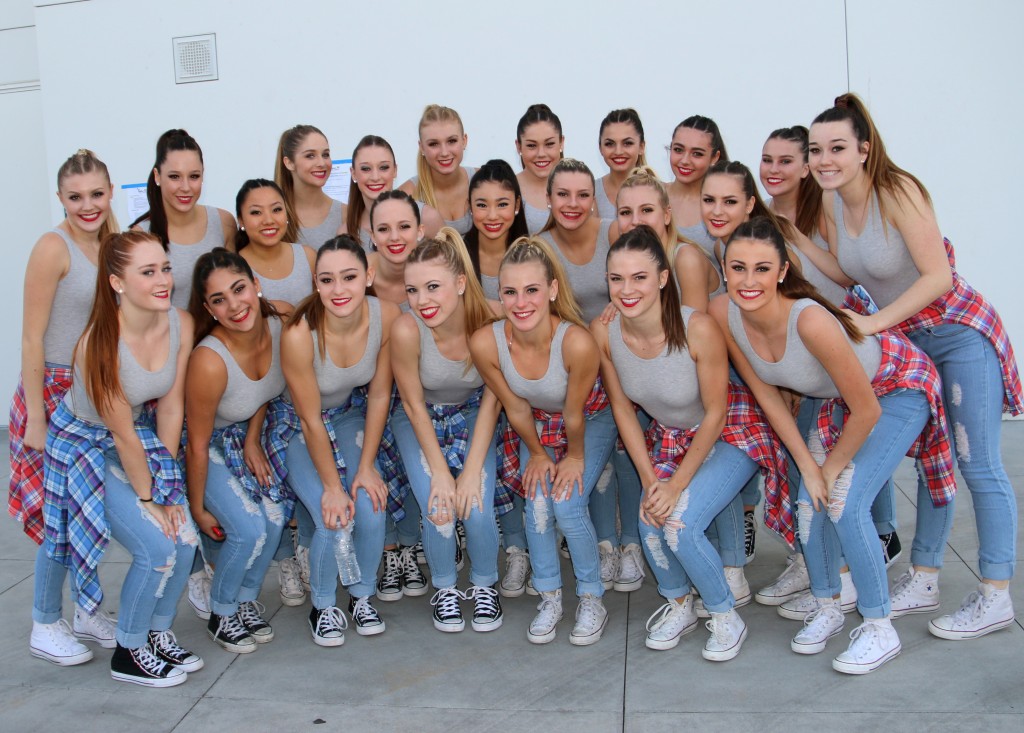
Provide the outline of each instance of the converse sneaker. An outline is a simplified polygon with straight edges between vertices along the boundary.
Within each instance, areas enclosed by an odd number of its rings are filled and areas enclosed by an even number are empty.
[[[152,687],[170,687],[184,683],[187,678],[186,672],[159,658],[154,653],[148,643],[136,649],[129,649],[117,644],[111,659],[111,677],[116,680]]]
[[[278,573],[280,589],[280,597],[283,605],[292,607],[302,605],[306,598],[306,593],[301,580],[301,569],[298,561],[294,556],[278,561]]]
[[[639,590],[642,585],[645,576],[644,569],[644,562],[640,546],[634,543],[630,543],[621,549],[619,567],[613,586],[615,591],[628,592]]]
[[[744,537],[745,563],[748,564],[755,558],[756,526],[755,515],[754,510],[744,510]]]
[[[371,596],[365,596],[361,598],[350,597],[348,610],[353,619],[357,633],[362,636],[371,636],[385,632],[385,623],[371,603]]]
[[[84,663],[93,658],[93,652],[87,647],[76,639],[70,626],[64,618],[50,624],[34,622],[30,638],[30,652],[32,656],[49,661],[60,666],[71,666]]]
[[[751,602],[752,595],[742,567],[725,567],[724,572],[726,580],[734,599],[734,609],[747,605]],[[698,597],[695,601],[694,608],[698,618],[709,618],[710,616],[703,603],[703,599]]]
[[[973,639],[1010,626],[1014,620],[1014,612],[1012,602],[1008,588],[998,589],[987,583],[980,583],[978,591],[974,591],[966,597],[957,611],[952,614],[939,617],[929,622],[929,632],[937,637],[952,640],[962,640]]]
[[[92,615],[87,614],[84,610],[76,605],[73,622],[73,633],[80,640],[91,641],[99,644],[102,648],[111,649],[116,648],[116,621],[102,610],[98,610]]]
[[[310,579],[309,548],[301,545],[296,542],[295,551],[295,559],[299,568],[299,579],[305,591],[311,592]]]
[[[239,603],[238,616],[249,633],[257,643],[268,643],[274,639],[274,631],[261,615],[265,612],[265,607],[257,601],[248,601]]]
[[[418,540],[413,547],[415,553],[417,564],[421,566],[427,566],[427,560],[422,540]]]
[[[422,596],[428,592],[427,581],[417,563],[413,546],[405,546],[400,548],[399,555],[402,571],[402,584],[404,594],[408,596]]]
[[[672,598],[657,610],[647,621],[647,636],[645,642],[646,647],[655,650],[667,650],[675,647],[682,636],[692,631],[697,627],[698,620],[693,608],[692,596],[688,594],[680,604]]]
[[[459,603],[465,596],[454,586],[449,586],[436,591],[430,602],[433,607],[433,619],[434,627],[443,632],[462,632],[465,626]]]
[[[582,646],[593,644],[600,640],[607,621],[607,612],[600,597],[585,592],[580,598],[576,613],[576,622],[570,636],[570,644]]]
[[[202,658],[180,646],[177,641],[173,631],[167,630],[163,631],[150,631],[148,639],[151,650],[159,659],[187,673],[196,672],[204,666]]]
[[[895,619],[908,614],[929,612],[938,609],[940,605],[939,600],[938,573],[914,571],[913,566],[897,578],[890,593],[891,605],[891,618]]]
[[[563,558],[571,560],[571,556],[567,539],[562,535],[559,545],[559,552]]]
[[[882,619],[867,619],[850,633],[851,642],[847,650],[836,657],[832,664],[834,670],[848,674],[865,674],[875,670],[899,654],[901,650],[901,644],[889,618]]]
[[[761,589],[755,596],[755,601],[762,605],[777,606],[808,590],[810,586],[810,582],[803,554],[796,553],[787,557],[787,567],[771,584]]]
[[[384,551],[384,570],[377,583],[376,592],[377,598],[382,601],[396,601],[401,599],[404,594],[402,581],[403,575],[403,569],[402,560],[397,549],[389,549]]]
[[[460,542],[456,542],[455,547],[455,553],[456,571],[458,572],[462,570],[464,566],[464,555],[463,548]]]
[[[525,592],[527,578],[530,568],[529,554],[525,550],[516,546],[509,546],[506,550],[506,573],[499,586],[499,591],[502,596],[509,598],[521,596]]]
[[[462,520],[457,520],[455,526],[459,547],[463,550],[465,550],[467,541],[465,528]]]
[[[793,620],[802,621],[806,618],[807,614],[818,609],[819,603],[809,590],[786,601],[777,607],[777,612],[781,617]],[[840,604],[840,610],[845,614],[856,610],[858,596],[855,587],[852,582],[852,577],[848,571],[840,574],[841,583]]]
[[[796,635],[791,642],[791,650],[799,654],[815,654],[824,650],[829,639],[839,634],[843,628],[845,617],[839,607],[839,603],[833,599],[819,599],[819,607],[807,615],[804,621],[804,626]]]
[[[553,591],[545,591],[540,593],[541,601],[537,606],[538,612],[531,623],[528,632],[528,639],[531,643],[542,644],[550,642],[555,638],[557,624],[563,616],[562,603],[562,595],[561,588]]]
[[[612,588],[619,569],[619,554],[617,548],[613,547],[611,543],[605,540],[598,543],[599,554],[600,558],[600,575],[602,584],[606,590]]]
[[[481,632],[491,631],[499,628],[503,622],[503,615],[498,592],[493,586],[471,586],[463,597],[474,600],[474,611],[472,621],[472,627],[474,631]]]
[[[539,596],[539,592],[534,588],[532,576],[527,579],[525,591],[527,595],[534,596]]]
[[[207,627],[208,633],[215,642],[227,651],[238,653],[249,653],[256,651],[256,642],[240,619],[238,613],[228,616],[220,616],[212,612]]]
[[[882,553],[885,566],[888,569],[898,560],[902,553],[902,547],[898,535],[896,531],[878,536],[882,546]]]
[[[747,635],[747,627],[734,608],[724,613],[712,613],[709,621],[706,622],[706,627],[711,633],[702,652],[702,656],[709,661],[729,661],[737,656]]]
[[[194,611],[198,617],[204,620],[208,620],[211,614],[210,595],[210,590],[211,580],[205,568],[203,568],[195,573],[191,574],[188,580],[188,601]]]
[[[323,609],[311,608],[308,620],[314,643],[324,647],[335,647],[343,645],[345,640],[344,634],[347,628],[347,623],[344,613],[337,606],[330,606]]]

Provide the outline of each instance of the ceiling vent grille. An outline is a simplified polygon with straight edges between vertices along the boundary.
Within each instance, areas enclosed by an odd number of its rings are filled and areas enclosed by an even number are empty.
[[[216,44],[216,34],[204,34],[191,36],[172,38],[174,60],[175,82],[179,84],[214,80],[218,79]]]

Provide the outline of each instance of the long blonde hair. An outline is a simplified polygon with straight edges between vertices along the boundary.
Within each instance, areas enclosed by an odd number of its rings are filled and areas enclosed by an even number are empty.
[[[523,264],[537,261],[543,266],[548,284],[554,281],[558,281],[558,290],[555,300],[550,303],[550,310],[562,320],[587,328],[567,276],[560,261],[545,240],[537,236],[518,238],[506,251],[499,268],[499,279],[501,270],[507,265]]]
[[[431,172],[421,149],[417,156],[417,182],[414,192],[414,198],[436,208],[437,204]],[[458,124],[461,134],[465,134],[461,118],[455,110],[438,104],[431,104],[426,106],[421,116],[418,128],[421,136],[424,128],[431,124],[441,122],[450,122]]]

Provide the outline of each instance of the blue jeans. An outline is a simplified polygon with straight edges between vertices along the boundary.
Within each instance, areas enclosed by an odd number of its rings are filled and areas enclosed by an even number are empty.
[[[301,502],[297,502],[294,508],[294,517],[296,524],[296,540],[298,545],[306,548],[310,547],[315,529],[315,524],[310,513]],[[274,558],[275,562],[295,556],[295,552],[289,531],[283,531]]]
[[[864,618],[880,618],[889,615],[890,603],[885,566],[870,510],[872,503],[925,426],[930,416],[928,402],[924,393],[912,390],[898,390],[878,399],[882,409],[880,418],[850,463],[839,475],[832,490],[827,510],[816,511],[802,480],[797,510],[799,530],[813,595],[819,598],[829,598],[839,595],[841,588],[840,572],[841,558],[845,557],[858,593],[858,609]],[[819,464],[824,461],[825,453],[815,431],[808,441],[808,447]]]
[[[313,605],[319,609],[335,606],[339,571],[333,548],[340,530],[326,528],[321,509],[323,486],[300,432],[289,443],[286,461],[289,483],[301,503],[306,506],[315,526],[310,546],[310,584]],[[386,507],[374,513],[371,499],[365,491],[358,491],[355,497],[355,523],[353,541],[361,577],[360,582],[347,588],[352,597],[359,598],[371,595],[375,589],[376,574],[384,544]],[[351,481],[355,475],[362,452],[360,437],[365,427],[365,418],[357,410],[335,415],[333,424],[338,445],[346,466],[343,482],[344,489],[351,496]]]
[[[717,613],[726,612],[734,606],[734,600],[725,578],[722,558],[706,535],[707,529],[730,507],[739,509],[739,524],[742,531],[742,488],[758,471],[758,465],[741,450],[719,439],[682,495],[664,527],[660,528],[641,522],[640,526],[645,552],[658,581],[659,591],[665,598],[679,598],[689,593],[691,584],[697,587],[708,610]]]
[[[405,513],[404,518],[396,523],[389,513],[386,518],[385,533],[385,546],[412,546],[421,541],[422,535],[420,524],[421,510],[413,492],[409,491],[404,497],[403,506]]]
[[[422,510],[423,544],[434,588],[443,588],[457,585],[457,572],[455,558],[457,540],[454,521],[442,526],[435,525],[428,517],[431,480],[427,472],[427,462],[404,408],[399,406],[392,416],[391,424],[416,501]],[[470,583],[477,586],[490,586],[497,582],[498,533],[494,510],[494,497],[496,473],[496,454],[492,441],[484,463],[481,502],[462,523],[466,531],[467,547],[471,560]],[[478,408],[473,408],[465,414],[471,439],[477,422]]]
[[[1002,463],[1000,445],[1003,387],[1001,367],[994,347],[980,332],[963,325],[948,324],[918,330],[909,335],[911,340],[933,360],[942,380],[944,403],[957,463],[971,493],[979,541],[979,569],[982,577],[991,580],[1010,580],[1014,574],[1016,555],[1017,511],[1014,491]],[[923,482],[919,482],[917,531],[912,548],[912,562],[916,565],[939,568],[953,515],[953,502],[944,507],[933,506]]]
[[[526,535],[531,558],[534,588],[538,591],[553,591],[561,588],[560,565],[554,528],[556,521],[567,541],[572,558],[578,596],[587,593],[601,597],[605,591],[600,577],[600,564],[596,533],[589,514],[589,497],[614,447],[617,433],[610,407],[586,418],[584,446],[583,496],[574,488],[566,499],[556,502],[551,496],[545,497],[538,486],[533,500],[526,500]],[[520,454],[523,468],[527,463],[530,455],[525,443],[521,443]]]
[[[225,539],[218,543],[204,536],[204,553],[215,565],[211,588],[211,610],[222,617],[237,613],[239,602],[256,601],[266,573],[278,546],[285,522],[285,507],[280,503],[272,502],[265,498],[258,502],[254,501],[224,464],[217,459],[211,449],[205,490],[204,505],[217,519],[225,534]]]
[[[639,508],[643,489],[637,472],[627,453],[623,450],[614,449],[611,455],[610,471],[601,475],[590,498],[589,509],[597,535],[598,541],[609,541],[614,547],[640,543],[638,534]],[[616,531],[616,521],[618,515],[619,532]]]
[[[528,548],[524,521],[525,517],[525,500],[516,494],[512,494],[512,506],[510,510],[497,518],[502,532],[502,545],[506,550],[510,547],[517,547],[524,550]]]

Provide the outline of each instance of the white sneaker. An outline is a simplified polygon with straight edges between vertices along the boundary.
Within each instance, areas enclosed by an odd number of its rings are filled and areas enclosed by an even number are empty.
[[[295,551],[295,559],[298,563],[299,569],[299,578],[303,587],[307,592],[311,591],[310,580],[309,548],[296,544]]]
[[[570,644],[582,646],[593,644],[600,640],[607,621],[607,612],[600,597],[585,592],[580,598],[575,617],[576,621],[570,636]]]
[[[818,601],[809,590],[784,602],[777,607],[777,612],[781,617],[802,622],[808,614],[816,610],[819,606]],[[855,587],[852,582],[852,577],[848,571],[841,574],[840,610],[845,614],[856,610],[858,596]]]
[[[102,648],[111,649],[116,648],[116,622],[108,613],[98,609],[95,614],[90,615],[76,605],[73,623],[73,634],[80,640],[92,641],[99,644]]]
[[[640,546],[635,543],[630,543],[621,549],[619,556],[619,568],[613,584],[614,590],[621,592],[629,592],[638,590],[642,585],[645,576],[644,567],[644,562]]]
[[[1009,589],[998,589],[986,583],[980,583],[978,591],[974,591],[965,598],[960,607],[955,613],[939,617],[930,621],[928,628],[930,633],[937,637],[952,640],[962,640],[973,639],[1010,626],[1014,620],[1014,612]]]
[[[519,597],[525,592],[527,579],[530,568],[529,554],[523,549],[516,546],[511,546],[506,549],[506,573],[500,584],[499,589],[501,595],[508,598]]]
[[[940,605],[939,598],[938,573],[927,573],[916,571],[912,567],[897,578],[890,593],[891,611],[891,618],[895,619],[908,614],[929,612],[938,609]]]
[[[808,590],[811,587],[804,556],[798,552],[787,557],[787,566],[777,578],[769,585],[761,589],[755,596],[755,601],[761,605],[777,606]]]
[[[613,547],[611,543],[605,540],[598,543],[600,559],[600,573],[602,585],[607,590],[612,588],[619,569],[619,554],[617,548]]]
[[[93,652],[74,637],[70,625],[63,618],[54,623],[48,624],[34,622],[30,638],[30,652],[32,656],[49,661],[60,666],[71,666],[87,662],[93,658]]]
[[[726,580],[734,599],[734,609],[750,604],[752,597],[751,591],[742,567],[725,567],[724,572]],[[703,599],[698,597],[694,604],[695,611],[698,618],[711,618],[703,603]]]
[[[897,634],[888,617],[883,619],[867,619],[850,633],[851,642],[847,650],[834,658],[832,666],[837,671],[849,674],[865,674],[875,670],[899,654],[901,650],[901,645]]]
[[[297,557],[289,557],[278,561],[278,573],[280,589],[280,597],[283,605],[292,607],[302,605],[306,598],[306,593],[301,581],[301,570]]]
[[[531,643],[538,644],[548,643],[555,638],[557,624],[563,616],[562,603],[562,593],[559,589],[554,591],[545,591],[540,593],[541,601],[538,605],[538,613],[533,620],[528,630],[528,639]]]
[[[190,575],[188,582],[188,599],[189,603],[198,617],[204,620],[209,620],[211,612],[210,597],[210,592],[211,580],[208,574],[204,568]]]
[[[844,625],[845,617],[840,608],[838,602],[833,599],[820,599],[818,608],[807,615],[804,621],[805,625],[796,635],[791,642],[791,650],[799,654],[815,654],[824,650],[829,639],[841,633]]]
[[[697,626],[698,620],[693,608],[692,596],[688,594],[680,604],[672,598],[657,610],[648,620],[646,628],[648,632],[645,642],[646,647],[655,650],[666,650],[676,647],[682,636],[694,630]]]
[[[702,656],[709,661],[729,661],[737,656],[743,643],[747,636],[747,628],[737,612],[733,609],[725,613],[712,613],[710,620],[706,622],[706,627],[711,634],[702,651]]]

